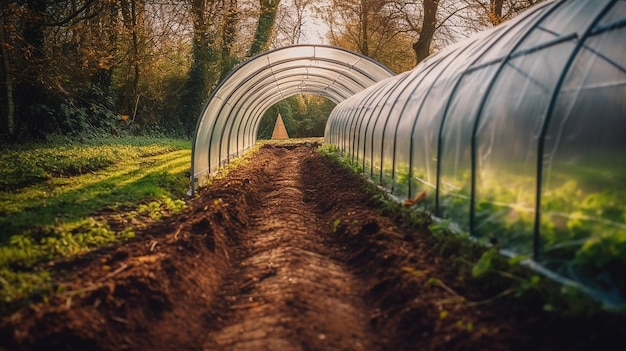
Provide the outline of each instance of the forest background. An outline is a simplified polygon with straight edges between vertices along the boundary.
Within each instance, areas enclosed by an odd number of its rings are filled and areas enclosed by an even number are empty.
[[[294,44],[309,43],[335,45],[365,55],[386,65],[397,73],[409,70],[426,57],[452,43],[507,20],[541,0],[245,0],[0,0],[0,144],[45,140],[53,135],[82,139],[103,136],[146,135],[189,138],[194,131],[203,105],[213,90],[237,65],[266,50]],[[320,96],[300,95],[283,100],[270,108],[261,122],[258,134],[260,138],[270,137],[276,116],[280,112],[291,137],[322,136],[327,117],[335,104]]]

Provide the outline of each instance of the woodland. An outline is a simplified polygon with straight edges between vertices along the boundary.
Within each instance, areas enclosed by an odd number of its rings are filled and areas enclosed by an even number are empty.
[[[97,137],[136,135],[188,137],[192,135],[203,105],[212,91],[237,65],[260,53],[274,48],[301,43],[321,43],[343,47],[380,61],[397,73],[408,70],[427,56],[458,40],[507,20],[541,0],[322,0],[19,0],[2,0],[0,4],[0,144],[43,141],[55,135],[83,140]],[[318,96],[296,96],[282,101],[271,108],[259,128],[259,138],[271,136],[271,127],[279,111],[292,137],[322,136],[327,115],[334,106],[332,102]],[[324,29],[318,33],[306,29],[313,26]]]

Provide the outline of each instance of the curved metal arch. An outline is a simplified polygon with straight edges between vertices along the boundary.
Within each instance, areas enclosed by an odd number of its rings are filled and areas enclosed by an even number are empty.
[[[232,128],[237,119],[247,119],[247,114],[240,112],[242,107],[248,108],[257,106],[268,98],[273,98],[275,103],[286,98],[285,91],[301,85],[305,80],[301,74],[288,73],[302,66],[286,67],[282,62],[279,69],[272,69],[271,74],[260,73],[256,75],[257,81],[255,89],[236,91],[230,94],[228,103],[218,113],[220,121],[216,120],[209,140],[211,145],[218,145],[216,152],[220,162],[229,160],[232,154],[239,154],[240,148],[236,145],[234,150],[230,150],[232,134]],[[332,100],[342,100],[352,95],[354,91],[359,91],[369,86],[354,79],[341,76],[342,72],[334,68],[328,68],[325,73],[333,73],[338,78],[330,78],[322,73],[307,71],[306,76],[310,86],[315,82],[319,82],[328,90],[328,94]],[[307,93],[309,88],[301,88],[300,93]]]
[[[393,72],[381,64],[369,58],[342,48],[324,45],[310,45],[306,44],[284,47],[263,53],[243,63],[233,70],[215,89],[205,104],[197,124],[193,139],[191,169],[192,191],[222,164],[228,161],[230,154],[236,154],[248,148],[256,142],[256,131],[261,116],[272,104],[288,97],[302,93],[309,93],[323,96],[338,103],[381,80],[393,76]]]
[[[297,95],[302,94],[302,90],[297,88],[292,88],[290,89],[284,89],[282,97],[274,97],[266,100],[262,102],[254,107],[254,111],[250,114],[251,130],[256,130],[264,114],[271,106],[280,101],[287,98]],[[307,88],[307,92],[312,94],[317,95],[328,98],[327,93],[327,87],[322,86],[316,87],[314,82],[312,85]],[[344,99],[349,97],[350,96],[345,96]]]
[[[226,156],[240,151],[237,144],[234,151],[230,149],[233,144],[233,138],[236,144],[239,138],[232,134],[234,129],[239,129],[234,126],[246,123],[250,117],[256,118],[258,113],[263,114],[266,109],[256,113],[250,113],[251,109],[263,103],[269,99],[274,103],[279,101],[288,97],[285,91],[295,89],[304,94],[312,92],[311,89],[318,91],[323,88],[328,91],[323,95],[335,102],[342,101],[346,98],[352,95],[354,90],[363,89],[367,87],[363,85],[359,82],[349,77],[347,82],[343,82],[329,77],[323,74],[324,72],[308,72],[305,78],[300,73],[293,73],[293,69],[283,68],[280,79],[276,73],[272,75],[277,77],[274,81],[268,83],[267,79],[271,76],[267,76],[260,81],[255,88],[244,92],[235,99],[230,113],[226,120],[225,126],[221,131],[222,134],[218,136],[221,141],[219,154],[224,155],[223,148],[226,143]],[[236,118],[230,118],[230,116],[242,116],[238,122]],[[278,85],[280,89],[275,88]]]
[[[283,94],[279,96],[270,96],[260,104],[256,104],[249,107],[250,111],[247,111],[242,122],[245,123],[243,136],[246,137],[249,145],[254,144],[256,136],[256,131],[261,118],[266,111],[274,104],[286,98],[302,93],[301,89],[295,90],[288,90],[283,90]],[[307,93],[322,96],[336,103],[346,99],[351,96],[349,95],[344,96],[325,85],[318,87],[312,84],[307,87]],[[340,95],[340,99],[336,98]]]
[[[242,116],[237,127],[238,134],[242,124],[245,125],[246,130],[251,131],[246,128],[250,125],[249,121],[262,117],[267,108],[261,109],[256,108],[262,105],[269,101],[270,106],[275,103],[288,97],[293,96],[292,92],[303,94],[310,93],[323,96],[336,103],[342,101],[352,95],[352,91],[356,88],[362,89],[364,87],[357,85],[350,87],[340,82],[333,83],[325,76],[321,74],[314,74],[310,73],[308,77],[316,79],[307,81],[300,79],[294,79],[298,76],[289,75],[280,80],[282,88],[277,92],[273,87],[261,86],[256,89],[255,93],[244,96],[241,102],[235,106],[235,113]],[[233,121],[228,129],[228,141],[232,142],[233,136],[232,134],[237,121]],[[239,151],[239,143],[234,147]],[[238,143],[240,138],[235,138]],[[262,96],[261,100],[257,96]],[[230,149],[227,154],[231,154]],[[256,127],[252,130],[256,131]],[[222,138],[222,142],[226,141]]]
[[[299,69],[306,68],[306,77],[310,79],[313,77],[323,77],[323,74],[314,74],[309,71],[320,68],[312,66],[309,70],[308,66],[300,64],[303,60],[299,60],[291,62],[286,60],[281,60],[272,67],[271,72],[263,71],[257,71],[254,76],[257,85],[268,88],[263,92],[272,96],[276,96],[280,97],[279,101],[287,97],[281,91],[292,84],[299,84],[303,81],[296,74],[285,73]],[[229,149],[224,150],[223,144],[229,141],[224,139],[225,130],[228,129],[229,122],[232,124],[231,116],[236,115],[234,111],[239,106],[242,98],[251,95],[254,100],[258,100],[262,99],[263,93],[256,95],[248,90],[241,89],[231,92],[228,97],[230,109],[224,105],[218,113],[218,117],[227,116],[224,118],[218,118],[219,122],[223,121],[225,125],[219,125],[216,119],[209,141],[209,145],[214,145],[219,139],[220,141],[217,153],[220,163],[224,160],[227,161],[230,157],[231,153]],[[360,91],[368,86],[367,81],[358,81],[355,77],[349,78],[344,78],[343,71],[334,67],[328,67],[326,71],[333,74],[328,83],[328,87],[345,86],[340,80],[347,79],[355,84],[351,87],[346,87],[346,93],[352,95],[354,91]],[[343,66],[343,62],[332,59],[328,61],[334,64],[339,64]],[[370,76],[367,72],[357,69],[364,76]],[[295,77],[295,80],[287,79],[283,75]],[[320,79],[327,80],[327,78],[318,78]]]
[[[274,104],[286,98],[296,95],[306,93],[317,95],[327,98],[333,102],[342,101],[352,95],[346,94],[340,91],[336,91],[334,87],[330,87],[325,84],[320,84],[317,82],[309,82],[305,90],[297,86],[290,86],[282,90],[280,95],[267,96],[265,99],[254,105],[248,105],[244,111],[242,121],[245,125],[245,131],[249,134],[248,139],[251,144],[255,142],[253,140],[256,136],[256,130],[258,129],[258,125],[265,112]]]

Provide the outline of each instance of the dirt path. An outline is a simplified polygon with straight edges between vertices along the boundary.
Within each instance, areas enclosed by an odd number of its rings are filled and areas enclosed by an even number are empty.
[[[212,335],[212,350],[371,350],[373,336],[368,324],[368,310],[363,301],[365,295],[363,285],[350,271],[343,262],[332,259],[331,250],[323,240],[331,233],[331,227],[318,217],[310,203],[305,202],[305,193],[318,190],[306,186],[300,176],[302,162],[314,152],[311,148],[300,147],[290,151],[278,147],[272,150],[276,157],[268,161],[263,167],[259,192],[259,206],[251,209],[251,223],[240,237],[241,245],[234,260],[235,266],[241,268],[226,280],[220,306],[225,307],[222,326]]]
[[[297,145],[281,147],[267,146],[258,151],[251,162],[203,189],[182,213],[137,232],[137,239],[116,247],[99,250],[71,261],[54,263],[53,267],[58,273],[58,292],[46,302],[35,303],[0,318],[0,351],[17,350],[433,350],[571,350],[610,349],[626,331],[626,322],[619,328],[607,328],[601,316],[590,320],[564,319],[544,311],[542,301],[520,303],[516,299],[494,298],[500,291],[483,281],[471,279],[471,265],[455,258],[454,242],[433,243],[429,234],[418,229],[405,230],[397,218],[384,215],[380,203],[360,178],[308,147]]]

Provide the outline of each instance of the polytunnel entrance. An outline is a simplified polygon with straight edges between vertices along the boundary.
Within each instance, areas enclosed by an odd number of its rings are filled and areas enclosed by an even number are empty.
[[[374,84],[395,74],[383,65],[367,57],[341,48],[321,45],[295,45],[270,51],[257,56],[237,67],[213,92],[206,103],[197,125],[193,141],[191,174],[192,180],[192,192],[220,167],[256,143],[258,125],[265,111],[277,102],[297,94],[312,94],[324,96],[336,104]]]
[[[286,136],[290,138],[323,138],[328,118],[333,109],[336,107],[336,103],[323,96],[310,94],[299,94],[280,101],[273,105],[263,114],[258,125],[257,140],[265,140],[276,139],[275,131],[279,128],[285,128]],[[278,139],[282,139],[279,135]]]

